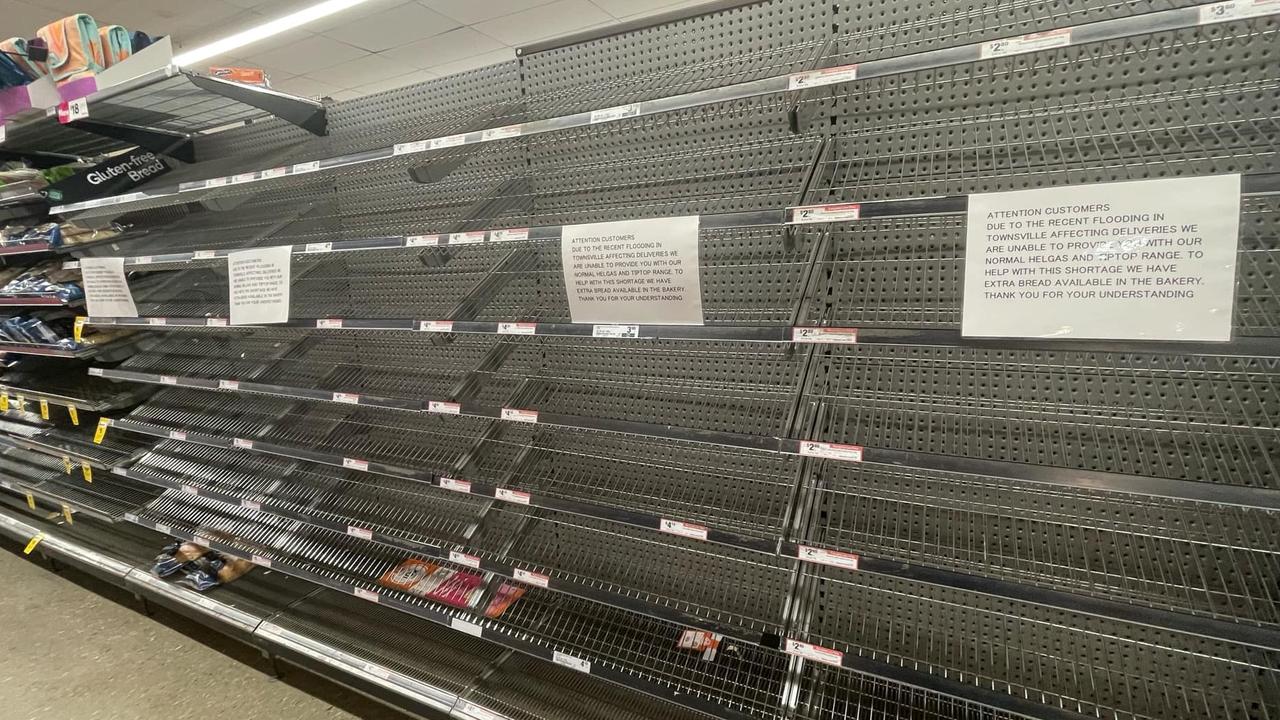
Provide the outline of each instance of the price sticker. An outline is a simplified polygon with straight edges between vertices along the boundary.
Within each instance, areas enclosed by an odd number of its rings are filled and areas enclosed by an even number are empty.
[[[342,463],[343,467],[349,469],[353,469],[361,471],[367,471],[369,467],[369,463],[367,461],[353,458],[343,458]]]
[[[837,203],[820,205],[800,206],[791,208],[791,224],[812,224],[817,223],[860,220],[860,203]]]
[[[168,433],[168,438],[179,441],[187,441],[187,432],[174,430]]]
[[[224,327],[228,326],[228,318],[207,318],[205,323],[207,327]]]
[[[511,229],[501,229],[492,231],[491,236],[491,240],[495,242],[522,241],[529,239],[529,228],[513,228]]]
[[[249,439],[235,438],[233,440],[233,447],[241,449],[254,449],[254,441]]]
[[[412,141],[414,142],[400,143],[393,146],[393,155],[397,156],[404,154],[410,154],[424,152],[428,146],[428,141]]]
[[[73,514],[70,506],[64,503],[61,506],[61,512],[63,517],[67,524],[74,524]]]
[[[855,445],[810,441],[801,441],[799,450],[799,454],[803,456],[823,458],[853,462],[862,462],[864,447]]]
[[[83,341],[83,330],[88,320],[88,318],[84,316],[76,316],[73,327],[73,337],[76,343]]]
[[[49,420],[50,418],[48,401],[45,399],[39,399],[39,413],[41,418],[45,420]]]
[[[453,330],[453,321],[448,321],[432,320],[430,321],[419,321],[418,331],[422,332],[430,332],[451,333]]]
[[[708,536],[708,528],[697,524],[674,520],[664,519],[660,519],[660,531],[666,533],[701,540],[706,540]]]
[[[450,624],[452,628],[478,638],[483,636],[482,626],[457,617],[451,619]]]
[[[360,394],[335,392],[332,395],[332,401],[335,402],[347,404],[359,404],[360,400]]]
[[[87,98],[82,97],[68,101],[64,101],[57,106],[57,116],[59,123],[66,124],[89,117],[90,113]]]
[[[355,526],[347,526],[347,534],[354,537],[365,540],[373,540],[373,531]]]
[[[446,477],[440,478],[440,487],[444,489],[456,492],[467,493],[471,493],[471,483],[468,481]]]
[[[486,235],[485,231],[473,231],[467,232],[451,233],[448,237],[448,244],[454,245],[483,243]]]
[[[981,59],[987,59],[1004,57],[1038,51],[1069,46],[1071,42],[1072,28],[1062,28],[1055,30],[1027,34],[1022,36],[991,41],[983,43],[981,47]]]
[[[0,411],[8,411],[10,408],[10,401],[6,391],[4,394],[0,394]]]
[[[64,470],[65,474],[69,475],[72,473],[74,466],[70,457],[66,455],[63,455],[62,458]]]
[[[88,483],[93,483],[93,469],[88,461],[81,461],[81,468],[83,479]]]
[[[798,549],[798,555],[799,559],[809,562],[852,570],[858,570],[860,556],[852,553],[829,550],[822,548],[800,545]]]
[[[590,673],[591,669],[591,664],[588,660],[583,659],[557,651],[553,651],[553,662],[577,671],[585,673]]]
[[[435,246],[440,244],[441,236],[437,235],[426,235],[408,236],[405,240],[405,247]]]
[[[486,142],[503,139],[518,137],[523,134],[523,126],[518,124],[495,128],[487,129],[482,132],[481,140]]]
[[[537,323],[507,322],[499,322],[497,330],[498,334],[531,336],[536,334],[537,327]]]
[[[234,380],[218,380],[218,386],[220,390],[238,391],[240,387],[239,381]]]
[[[626,118],[638,116],[640,113],[640,104],[630,104],[616,107],[595,110],[591,112],[589,120],[590,124],[614,121]]]
[[[93,440],[94,444],[101,444],[105,436],[107,429],[111,425],[111,420],[108,418],[100,418],[96,428]]]
[[[319,243],[307,243],[304,248],[304,253],[327,253],[332,251],[333,242],[321,242]]]
[[[531,504],[531,495],[526,492],[502,488],[497,488],[495,491],[495,498],[503,501],[526,505]]]
[[[23,551],[24,555],[28,555],[42,542],[45,537],[44,532],[39,532],[28,541]]]
[[[1199,25],[1249,18],[1280,13],[1280,0],[1232,0],[1227,2],[1222,2],[1201,6],[1199,17]]]
[[[370,602],[379,603],[380,601],[380,593],[357,587],[353,589],[353,594],[357,597]]]
[[[549,576],[519,568],[513,568],[513,576],[517,581],[536,586],[545,588],[549,588]]]
[[[294,164],[290,169],[290,174],[304,174],[319,171],[320,169],[320,161],[311,161],[302,163]]]
[[[481,560],[478,556],[471,555],[457,551],[449,551],[449,557],[450,561],[473,568],[480,568],[481,564]]]
[[[79,426],[80,422],[78,414],[78,409],[73,405],[67,405],[67,411],[71,421],[74,426]]]
[[[837,344],[856,344],[858,339],[858,332],[857,328],[832,327],[792,327],[792,341],[796,343]]]
[[[593,337],[602,338],[628,338],[633,339],[639,337],[640,325],[624,325],[598,324],[593,326]]]
[[[784,644],[784,649],[787,654],[834,666],[842,666],[843,658],[843,653],[837,650],[792,639],[787,639]]]
[[[447,414],[458,415],[461,411],[461,406],[459,403],[439,401],[428,401],[428,412],[442,414]]]
[[[32,510],[36,510],[36,501],[34,495],[30,492],[26,492],[25,496],[28,507]]]
[[[799,90],[830,85],[856,80],[857,76],[858,64],[852,64],[796,73],[789,76],[788,83],[788,90]]]
[[[538,423],[538,412],[536,411],[512,408],[501,408],[501,419],[514,422],[533,423]]]

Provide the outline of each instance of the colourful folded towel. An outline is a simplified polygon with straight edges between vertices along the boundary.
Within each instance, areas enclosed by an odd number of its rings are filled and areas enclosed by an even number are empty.
[[[104,66],[110,67],[128,58],[132,53],[132,39],[129,32],[122,26],[118,25],[99,26],[98,32],[103,50]]]
[[[0,42],[0,51],[4,51],[10,59],[21,68],[23,72],[29,79],[34,80],[48,73],[47,63],[31,61],[27,56],[28,52],[27,42],[24,38],[15,37]]]
[[[103,50],[96,23],[92,17],[86,14],[75,14],[49,24],[39,30],[37,34],[49,45],[49,69],[55,82],[61,83],[103,70],[104,62]]]

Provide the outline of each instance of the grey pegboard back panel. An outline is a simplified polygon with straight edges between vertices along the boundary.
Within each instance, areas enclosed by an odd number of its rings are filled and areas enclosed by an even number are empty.
[[[692,17],[652,27],[525,55],[520,58],[524,93],[532,119],[555,116],[785,74],[811,67],[824,47],[832,20],[830,4],[817,0],[768,0]]]

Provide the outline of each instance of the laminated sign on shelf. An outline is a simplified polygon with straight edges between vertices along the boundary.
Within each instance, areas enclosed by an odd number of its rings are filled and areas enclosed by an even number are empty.
[[[128,285],[124,270],[124,258],[82,258],[80,265],[88,313],[93,316],[102,317],[137,317],[137,310]]]
[[[289,245],[232,252],[228,254],[228,278],[230,297],[230,325],[279,323],[288,321],[290,302],[290,267],[292,250]]]
[[[576,323],[619,323],[689,325],[703,325],[703,315],[699,263],[699,217],[686,216],[565,226],[562,233],[561,257],[567,298],[572,320]]]
[[[1227,341],[1231,338],[1240,208],[1240,175],[1226,175],[1099,184],[972,195],[968,206],[962,331],[964,336],[1203,341]]]

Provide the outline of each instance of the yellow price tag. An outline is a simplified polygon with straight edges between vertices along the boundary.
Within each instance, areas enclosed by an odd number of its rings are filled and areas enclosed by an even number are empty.
[[[0,394],[0,411],[8,411],[10,408],[10,401],[6,391],[4,394]]]
[[[101,443],[105,436],[106,431],[110,424],[110,418],[100,418],[92,441],[96,444],[101,444]]]
[[[62,510],[62,514],[67,524],[73,524],[74,522],[72,514],[72,509],[65,503],[61,505]]]
[[[64,466],[64,470],[66,474],[70,475],[72,472],[73,464],[69,456],[64,455],[62,458]]]
[[[23,552],[28,555],[38,546],[45,536],[42,531],[31,538],[25,547]]]
[[[36,508],[36,502],[34,496],[31,492],[25,492],[27,503],[30,509],[35,510]]]
[[[91,483],[93,482],[93,478],[92,467],[88,461],[82,461],[81,466],[82,474],[86,482]]]
[[[80,423],[78,415],[78,411],[76,407],[72,405],[67,406],[68,413],[72,422],[73,426],[79,426]]]
[[[39,402],[41,418],[48,421],[50,417],[49,412],[49,405],[47,400],[41,399]]]
[[[73,333],[73,337],[76,342],[81,342],[83,339],[83,329],[87,321],[87,317],[83,316],[77,316],[74,322]]]

